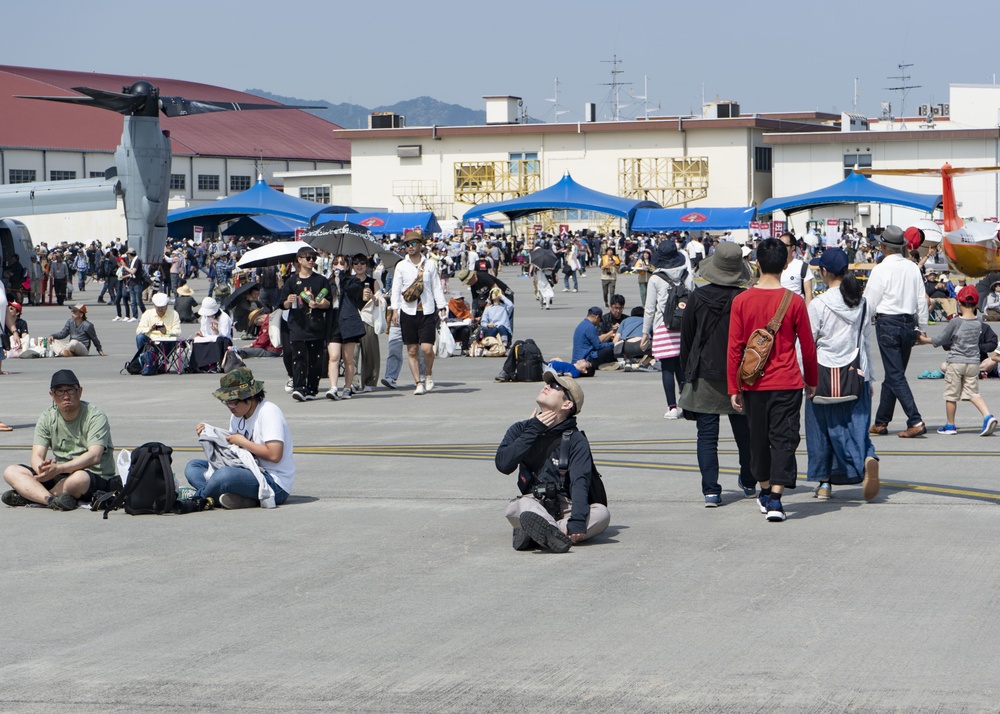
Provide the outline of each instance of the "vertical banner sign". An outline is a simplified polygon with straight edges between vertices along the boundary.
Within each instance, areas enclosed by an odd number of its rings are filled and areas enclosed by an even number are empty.
[[[569,234],[570,232],[570,228],[569,224],[559,224],[559,231],[560,235],[565,234]]]
[[[835,218],[827,219],[825,241],[826,239],[826,245],[834,245],[839,241],[841,234],[839,226],[839,220]]]
[[[771,237],[780,237],[781,234],[785,232],[785,221],[771,221]]]
[[[203,239],[203,226],[193,226],[193,239],[195,243],[200,243]]]
[[[475,234],[480,236],[484,234],[485,228],[484,222],[478,220],[475,224]]]
[[[303,239],[302,237],[305,232],[306,228],[297,228],[295,231],[295,241],[302,241]]]

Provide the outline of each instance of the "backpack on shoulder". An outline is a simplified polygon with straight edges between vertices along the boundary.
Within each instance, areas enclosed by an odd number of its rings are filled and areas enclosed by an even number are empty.
[[[154,514],[158,515],[173,512],[177,497],[176,486],[172,470],[172,448],[158,442],[147,442],[132,451],[127,477],[123,486],[114,493],[95,498],[93,510],[104,510],[103,518],[107,519],[109,512],[124,507],[126,513],[131,515]]]
[[[783,296],[776,314],[768,323],[766,327],[756,329],[750,336],[745,347],[738,373],[738,377],[742,390],[742,384],[753,385],[763,374],[773,346],[775,335],[781,325],[792,299],[793,293],[786,289]]]

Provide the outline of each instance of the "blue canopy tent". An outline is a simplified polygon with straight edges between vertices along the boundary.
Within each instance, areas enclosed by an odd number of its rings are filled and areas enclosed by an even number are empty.
[[[426,235],[441,232],[441,228],[433,212],[379,212],[342,214],[324,213],[312,217],[316,225],[332,220],[348,221],[357,225],[363,226],[376,235],[394,234],[401,235],[407,230],[418,228]]]
[[[294,220],[277,216],[260,215],[256,216],[244,216],[229,224],[221,233],[225,236],[267,236],[284,237],[293,236],[298,228],[305,229],[307,224],[303,221]]]
[[[698,207],[694,208],[680,208],[640,209],[636,211],[629,228],[630,232],[651,232],[681,230],[724,230],[747,229],[755,217],[756,209],[751,207],[719,208]]]
[[[212,231],[218,230],[219,224],[244,216],[253,215],[271,215],[305,222],[318,211],[330,206],[309,201],[272,189],[260,178],[252,188],[241,193],[198,206],[174,210],[168,213],[168,234],[172,237],[184,237],[190,235],[194,226],[198,225]],[[343,206],[340,212],[351,212],[354,210]]]
[[[463,220],[467,221],[491,213],[502,213],[510,219],[515,219],[543,211],[550,210],[581,209],[604,213],[630,219],[638,208],[660,208],[659,204],[652,201],[625,198],[604,193],[582,186],[574,181],[567,171],[560,181],[549,187],[525,196],[509,200],[478,205],[465,212]]]
[[[476,223],[482,223],[485,230],[496,230],[505,228],[503,224],[489,219],[482,218],[481,217],[467,220],[465,224],[474,227]]]
[[[861,174],[851,173],[847,178],[838,183],[816,191],[780,198],[772,198],[764,201],[757,210],[758,215],[765,215],[780,210],[788,214],[824,205],[859,203],[875,203],[899,205],[917,209],[930,213],[941,204],[941,195],[932,195],[913,193],[895,189],[881,185]]]

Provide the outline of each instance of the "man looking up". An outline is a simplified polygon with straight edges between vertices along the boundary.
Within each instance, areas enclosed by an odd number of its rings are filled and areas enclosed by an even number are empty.
[[[13,488],[0,497],[7,506],[26,506],[32,503],[47,505],[54,510],[67,511],[77,508],[79,499],[89,500],[97,490],[111,491],[110,479],[115,475],[112,438],[107,417],[101,410],[87,402],[81,401],[83,391],[75,374],[70,369],[56,371],[50,381],[50,395],[55,403],[41,415],[37,421],[29,465],[11,465],[3,472],[4,479]]]

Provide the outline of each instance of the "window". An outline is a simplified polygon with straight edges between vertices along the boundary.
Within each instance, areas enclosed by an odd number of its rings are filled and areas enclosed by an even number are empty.
[[[320,203],[331,204],[330,186],[314,186],[312,187],[299,187],[299,194],[300,198]]]
[[[754,151],[755,171],[758,172],[770,173],[772,170],[772,147],[755,147]]]
[[[859,168],[872,168],[872,154],[845,154],[843,159],[844,173],[844,179],[851,175],[856,165]]]
[[[104,178],[105,174],[105,172],[101,171],[90,171],[88,175],[89,175],[89,178]]]
[[[250,189],[252,185],[252,177],[247,175],[230,175],[229,188],[230,192],[242,192]]]
[[[169,188],[172,190],[186,190],[186,174],[170,174],[170,184]]]
[[[76,171],[68,171],[52,170],[50,173],[50,181],[75,180],[76,178]]]
[[[523,169],[524,173],[531,174],[539,174],[538,153],[536,152],[509,153],[509,161],[510,165],[509,170],[511,174],[517,174]]]
[[[198,176],[198,191],[218,191],[220,186],[220,179],[219,175],[199,175]]]
[[[8,181],[10,184],[27,183],[36,181],[36,170],[10,169]]]

